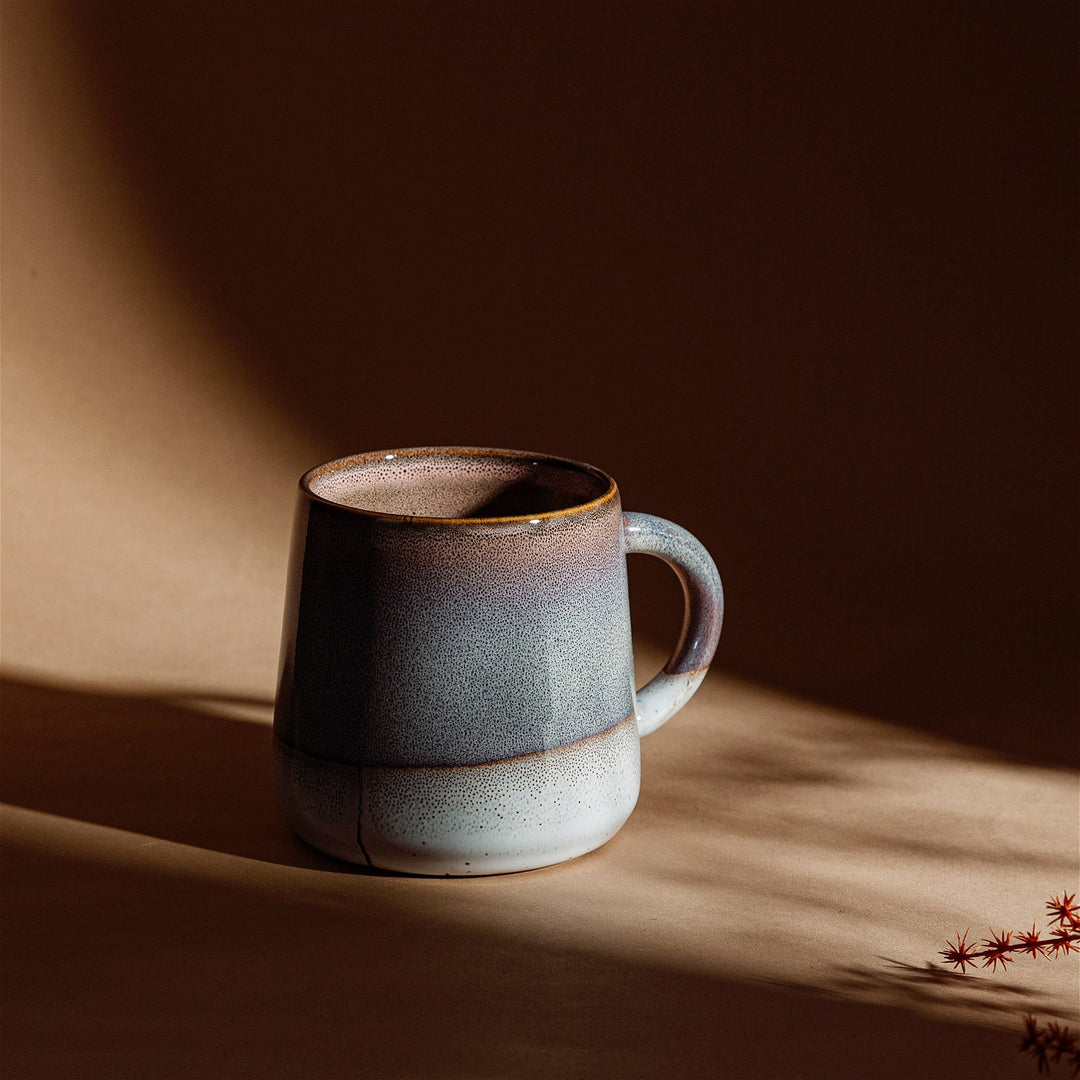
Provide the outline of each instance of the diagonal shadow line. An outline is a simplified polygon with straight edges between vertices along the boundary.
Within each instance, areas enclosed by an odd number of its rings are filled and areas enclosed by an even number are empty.
[[[3,720],[0,765],[0,802],[262,861],[343,873],[383,873],[329,858],[296,839],[278,812],[273,792],[270,725],[226,715],[229,705],[270,709],[269,698],[216,691],[162,692],[156,695],[89,690],[6,675],[0,679]],[[683,767],[683,781],[723,779],[730,792],[738,793],[740,786],[796,781],[836,785],[844,779],[836,769],[801,767],[794,771],[787,761],[755,757],[749,770],[736,752],[726,750],[722,758]],[[942,855],[941,845],[906,841],[841,829],[843,840],[854,847],[907,844],[915,852]],[[769,837],[781,827],[726,814],[723,827]],[[686,867],[684,877],[695,881],[701,873]],[[830,831],[825,838],[836,843],[837,834]]]
[[[271,709],[275,703],[272,697],[218,691],[213,689],[201,692],[187,691],[170,691],[161,694],[161,700],[184,703],[189,702],[212,703],[255,707]]]
[[[279,815],[273,793],[270,731],[267,725],[232,719],[185,706],[184,701],[264,706],[264,700],[243,695],[182,693],[162,697],[88,691],[5,676],[0,682],[3,715],[0,800],[18,806],[261,861],[342,873],[371,872],[324,856],[295,838]]]

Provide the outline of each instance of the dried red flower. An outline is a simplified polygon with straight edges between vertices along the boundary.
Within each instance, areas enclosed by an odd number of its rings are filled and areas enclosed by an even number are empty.
[[[947,942],[948,948],[939,952],[946,962],[958,968],[964,974],[968,965],[975,967],[978,956],[974,943],[968,944],[966,935],[970,932],[970,928],[961,936],[958,932],[955,945],[951,942]]]
[[[1011,943],[1011,932],[1003,930],[995,937],[991,927],[991,937],[982,941],[985,948],[980,955],[984,957],[983,967],[989,967],[994,971],[1000,963],[1003,970],[1014,958],[1009,953],[1013,947]]]
[[[1047,944],[1054,958],[1059,954],[1067,954],[1077,950],[1077,943],[1080,939],[1080,934],[1073,930],[1062,925],[1054,928],[1050,933],[1050,938]]]
[[[1034,921],[1030,932],[1018,932],[1018,944],[1014,947],[1019,951],[1024,952],[1030,955],[1046,955],[1046,944],[1041,938]]]
[[[1068,894],[1063,892],[1062,899],[1056,895],[1046,905],[1050,914],[1050,925],[1057,923],[1063,926],[1069,925],[1075,928],[1080,928],[1080,909],[1075,902],[1076,894]]]
[[[977,944],[967,942],[968,931],[947,943],[947,949],[939,951],[944,960],[965,974],[968,966],[990,968],[995,971],[999,965],[1004,970],[1015,958],[1014,953],[1052,957],[1080,951],[1080,909],[1076,903],[1076,895],[1063,892],[1060,897],[1056,895],[1047,904],[1050,926],[1045,937],[1040,934],[1034,920],[1030,932],[1017,932],[1014,943],[1013,933],[1004,929],[997,933],[990,927],[990,936]],[[1055,1021],[1048,1022],[1045,1028],[1040,1027],[1035,1016],[1025,1016],[1025,1032],[1018,1049],[1035,1059],[1039,1073],[1050,1073],[1053,1065],[1063,1062],[1072,1066],[1076,1077],[1080,1077],[1080,1041],[1068,1028]]]

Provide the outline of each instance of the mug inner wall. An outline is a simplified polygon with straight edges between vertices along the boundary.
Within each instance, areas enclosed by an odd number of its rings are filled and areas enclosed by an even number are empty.
[[[426,455],[389,455],[349,462],[311,477],[308,485],[314,494],[333,502],[371,512],[428,518],[475,519],[526,516],[568,510],[603,496],[610,487],[610,480],[572,463],[553,459],[466,454]]]

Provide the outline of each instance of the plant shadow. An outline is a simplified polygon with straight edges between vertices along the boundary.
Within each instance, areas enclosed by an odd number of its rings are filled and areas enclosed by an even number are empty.
[[[880,963],[878,967],[850,965],[838,966],[826,988],[844,996],[922,1010],[944,1003],[953,1008],[1017,1015],[1036,1010],[1044,1015],[1067,1018],[1067,1014],[1058,1009],[1054,997],[1025,984],[996,980],[955,972],[929,961],[921,966],[886,957],[877,957]]]

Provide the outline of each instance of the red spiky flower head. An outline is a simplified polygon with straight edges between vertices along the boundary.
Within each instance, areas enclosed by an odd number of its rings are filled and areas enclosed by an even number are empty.
[[[1054,957],[1060,954],[1067,954],[1077,950],[1077,933],[1063,924],[1054,928],[1050,933],[1049,949]]]
[[[1080,909],[1075,902],[1076,894],[1069,894],[1064,892],[1061,898],[1056,895],[1046,905],[1048,909],[1051,924],[1058,924],[1065,926],[1080,927]]]
[[[984,958],[983,967],[989,967],[994,971],[1000,963],[1003,970],[1015,959],[1009,954],[1012,948],[1011,941],[1012,933],[1003,929],[996,936],[991,928],[991,936],[983,941],[984,949],[981,954]]]
[[[947,963],[959,969],[961,973],[966,973],[968,964],[973,967],[977,966],[976,948],[975,943],[967,943],[967,935],[970,931],[970,927],[962,936],[958,932],[955,943],[947,942],[948,948],[939,952]]]
[[[1030,932],[1018,932],[1018,944],[1013,947],[1017,950],[1032,955],[1046,956],[1046,944],[1041,939],[1040,934],[1034,921]]]

